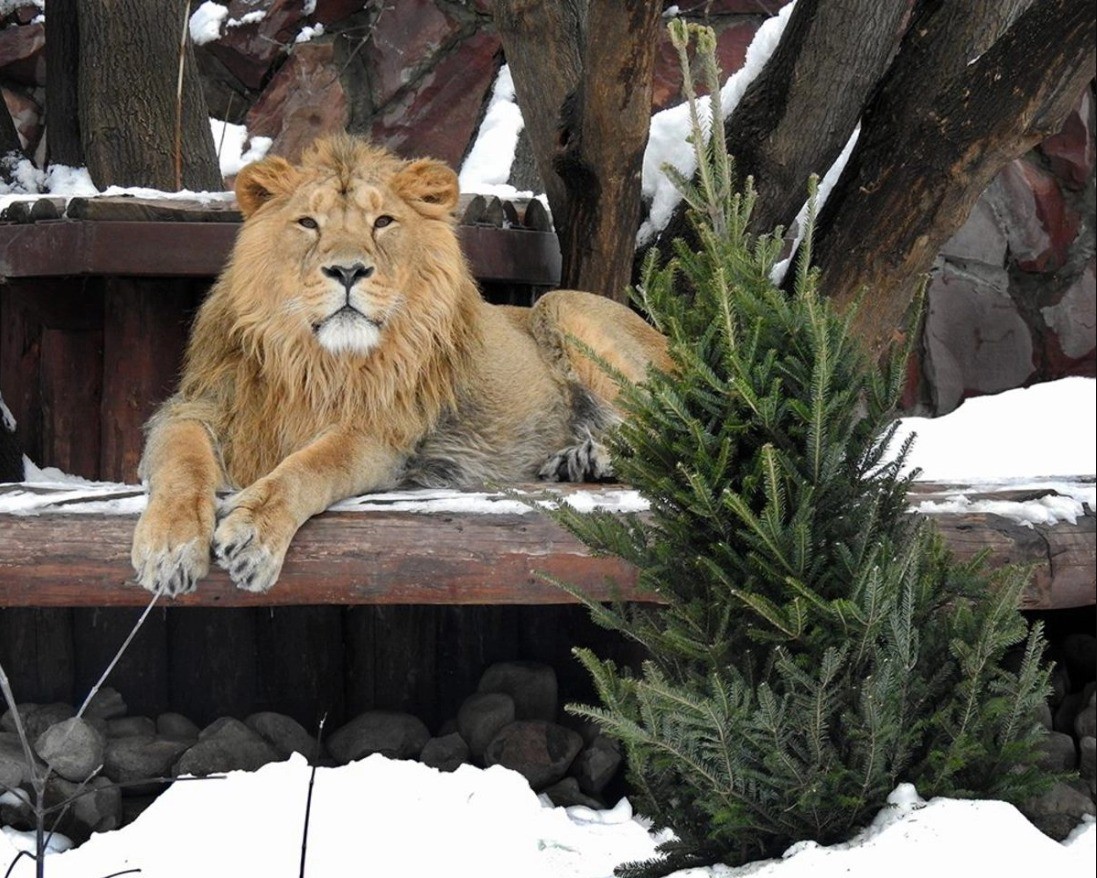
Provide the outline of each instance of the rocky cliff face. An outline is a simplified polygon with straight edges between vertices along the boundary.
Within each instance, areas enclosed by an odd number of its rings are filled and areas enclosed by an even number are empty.
[[[365,134],[405,155],[434,155],[458,167],[472,144],[502,56],[488,0],[407,0],[398,4],[349,0],[230,0],[217,38],[195,47],[212,115],[248,126],[249,133],[273,138],[272,152],[293,158],[318,134],[345,129]],[[928,291],[929,308],[919,365],[912,367],[907,407],[922,412],[947,413],[965,398],[1063,376],[1097,374],[1095,296],[1094,91],[1090,87],[1059,133],[1005,168],[983,196],[968,221],[942,251]],[[24,6],[6,2],[0,28],[0,88],[29,154],[44,157],[44,29],[38,5],[28,0]],[[757,27],[783,4],[782,0],[716,0],[695,5],[717,32],[721,65],[726,72],[738,69]],[[675,53],[665,38],[657,52],[653,111],[677,102],[680,80]],[[537,184],[521,142],[512,181],[522,189]]]

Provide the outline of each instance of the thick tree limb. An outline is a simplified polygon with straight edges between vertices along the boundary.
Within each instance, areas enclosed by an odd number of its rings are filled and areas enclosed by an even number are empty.
[[[623,301],[630,277],[635,235],[640,209],[639,181],[649,125],[654,54],[662,4],[656,0],[572,0],[562,3],[535,3],[528,0],[495,0],[495,16],[536,161],[548,195],[562,251],[562,285],[597,292]]]
[[[558,218],[564,210],[566,198],[564,186],[554,168],[560,114],[567,96],[576,90],[582,71],[582,49],[586,18],[586,0],[564,0],[548,3],[537,0],[494,0],[493,15],[511,73],[538,172],[541,176],[553,215]]]
[[[798,0],[776,51],[724,124],[727,142],[741,180],[752,175],[759,198],[751,223],[754,233],[770,232],[778,225],[788,227],[804,202],[808,177],[813,173],[822,175],[839,155],[861,115],[871,92],[895,55],[911,4],[910,0]],[[663,241],[694,236],[682,202],[659,238]]]
[[[887,340],[899,324],[917,286],[943,244],[966,219],[975,201],[1001,167],[1055,131],[1093,74],[1097,24],[1087,0],[1040,0],[1015,18],[998,41],[991,41],[1008,19],[994,2],[925,2],[919,6],[900,51],[865,112],[858,146],[818,221],[814,254],[822,272],[821,289],[844,307],[867,291],[856,321],[859,334],[873,344]]]
[[[655,46],[662,3],[645,0],[591,0],[583,58],[583,74],[577,91],[565,102],[554,165],[567,195],[557,226],[562,252],[562,285],[597,292],[622,302],[627,300],[627,286],[630,281],[635,231],[639,224],[641,170],[649,132]]]

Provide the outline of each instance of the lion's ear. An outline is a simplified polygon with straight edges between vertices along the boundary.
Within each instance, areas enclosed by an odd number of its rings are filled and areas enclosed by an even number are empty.
[[[422,213],[433,218],[439,218],[453,212],[457,205],[459,192],[458,179],[454,171],[442,162],[430,159],[421,159],[406,164],[394,177],[391,184],[394,191],[402,198]]]
[[[239,207],[245,218],[250,216],[271,198],[292,192],[299,182],[300,174],[289,162],[279,156],[271,156],[243,167],[238,174],[235,183],[235,193]]]

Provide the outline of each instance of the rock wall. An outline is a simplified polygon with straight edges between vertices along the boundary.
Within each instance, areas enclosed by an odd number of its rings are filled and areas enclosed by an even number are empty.
[[[471,145],[503,54],[493,25],[490,0],[406,0],[398,4],[356,0],[230,0],[219,38],[195,47],[212,115],[248,126],[249,133],[273,138],[272,152],[293,158],[318,134],[345,129],[366,134],[404,155],[432,154],[458,167]],[[920,363],[913,364],[906,407],[924,413],[946,413],[968,397],[1064,376],[1097,374],[1095,319],[1094,93],[1091,85],[1059,133],[1002,171],[981,199],[967,223],[943,249],[928,291],[929,306]],[[38,6],[29,0],[0,19],[0,88],[27,151],[41,161],[44,151],[45,31]],[[682,8],[682,14],[701,16],[717,30],[720,62],[726,72],[739,68],[756,30],[785,0],[711,0]],[[653,111],[676,102],[680,83],[676,54],[664,35],[657,50]],[[522,189],[533,184],[531,164],[521,145],[511,180]]]

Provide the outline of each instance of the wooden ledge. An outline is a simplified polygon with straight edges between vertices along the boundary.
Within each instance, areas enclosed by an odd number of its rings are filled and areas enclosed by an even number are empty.
[[[303,527],[292,545],[280,579],[270,593],[258,595],[238,591],[215,566],[196,592],[164,605],[193,606],[260,606],[340,604],[552,604],[573,602],[572,596],[543,579],[547,575],[573,584],[598,600],[650,601],[653,597],[637,590],[635,570],[618,559],[592,557],[582,545],[543,514],[513,512],[502,497],[449,492],[452,502],[431,504],[420,496],[395,494],[344,505],[315,518]],[[98,493],[25,485],[0,487],[0,500],[33,491],[49,498],[34,514],[0,513],[0,606],[143,606],[150,595],[132,583],[128,551],[142,493],[133,487],[105,486]],[[1090,508],[1075,521],[1028,527],[1002,515],[986,512],[933,515],[947,543],[961,558],[989,548],[992,564],[1032,563],[1035,573],[1023,599],[1023,609],[1050,609],[1093,605],[1097,600],[1095,580],[1095,516]],[[913,504],[955,495],[956,488],[921,484],[912,497]],[[983,498],[1029,500],[1049,493],[1038,490],[987,495],[964,492],[971,501]],[[583,487],[566,491],[611,500],[614,488]],[[496,502],[503,511],[483,511],[485,502]]]
[[[76,276],[215,277],[225,265],[239,228],[240,216],[233,203],[214,202],[201,204],[169,199],[102,198],[72,200],[67,218],[23,223],[0,223],[0,276],[7,278]],[[507,219],[500,206],[500,225],[464,222],[456,229],[474,277],[487,281],[553,286],[559,283],[561,259],[558,241],[553,231],[526,227]],[[527,216],[526,203],[508,206],[516,221]],[[459,209],[467,212],[476,198],[463,195]]]

